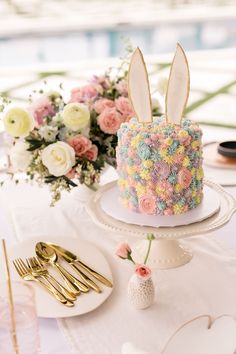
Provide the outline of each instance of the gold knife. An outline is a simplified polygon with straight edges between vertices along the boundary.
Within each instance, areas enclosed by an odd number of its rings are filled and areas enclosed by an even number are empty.
[[[63,259],[73,266],[73,268],[80,272],[80,270],[75,263],[78,263],[78,265],[89,273],[95,278],[108,287],[113,287],[113,284],[106,278],[105,277],[94,270],[87,265],[82,262],[78,257],[71,252],[65,249],[60,246],[53,243],[47,242],[45,242],[49,245],[54,248]]]

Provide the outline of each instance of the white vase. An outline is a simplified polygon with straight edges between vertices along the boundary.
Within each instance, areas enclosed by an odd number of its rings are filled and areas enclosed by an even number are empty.
[[[141,278],[136,274],[134,274],[130,279],[128,285],[128,299],[131,304],[137,309],[144,309],[148,307],[152,304],[154,300],[155,290],[152,278],[146,279],[146,280]]]

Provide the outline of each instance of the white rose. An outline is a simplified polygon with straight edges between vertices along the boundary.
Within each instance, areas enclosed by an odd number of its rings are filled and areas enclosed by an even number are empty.
[[[63,122],[67,128],[71,129],[72,131],[76,131],[81,130],[89,126],[90,118],[90,113],[88,108],[86,105],[79,103],[70,103],[65,106],[63,111],[62,114]]]
[[[45,148],[43,149],[42,154],[42,161],[43,163],[48,169],[51,174],[57,177],[62,176],[68,173],[71,169],[75,163],[75,152],[73,148],[71,146],[64,142],[59,141],[59,142],[54,143],[49,145]]]
[[[12,167],[15,172],[19,171],[23,172],[26,171],[31,161],[32,155],[30,151],[28,151],[26,150],[30,147],[29,146],[26,142],[20,141],[19,140],[10,150],[9,155]]]

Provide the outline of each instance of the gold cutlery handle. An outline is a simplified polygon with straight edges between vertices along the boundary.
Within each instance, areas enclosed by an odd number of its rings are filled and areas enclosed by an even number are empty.
[[[89,273],[95,278],[108,287],[113,287],[113,284],[106,278],[88,266],[82,262],[78,260],[76,262],[78,263],[80,267],[87,271]]]
[[[101,290],[97,284],[84,273],[73,263],[70,263],[70,264],[75,271],[79,274],[82,279],[87,285],[98,293],[102,292],[101,291]]]
[[[71,274],[62,266],[56,262],[57,268],[60,269],[61,274],[63,274],[66,279],[76,288],[82,292],[87,292],[89,291],[89,287],[77,279]]]
[[[80,290],[64,275],[63,271],[61,271],[61,268],[59,264],[57,263],[53,263],[53,264],[57,269],[64,281],[68,290],[73,294],[77,296],[80,294]]]
[[[75,301],[77,298],[75,294],[70,292],[71,291],[69,291],[55,279],[52,275],[48,273],[45,277],[50,283],[53,286],[52,282],[56,284],[56,288],[57,287],[59,288],[61,293],[64,295],[67,300],[71,301]]]
[[[63,294],[62,294],[52,285],[50,286],[45,283],[39,278],[35,278],[36,281],[38,282],[51,294],[59,301],[65,305],[69,307],[75,306],[73,305],[75,304],[71,301],[68,301]]]

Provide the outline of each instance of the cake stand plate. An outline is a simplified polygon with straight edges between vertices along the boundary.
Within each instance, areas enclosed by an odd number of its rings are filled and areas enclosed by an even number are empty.
[[[101,207],[106,214],[112,217],[117,220],[119,220],[128,224],[132,224],[141,226],[162,227],[173,227],[187,225],[201,221],[208,218],[216,213],[220,208],[220,200],[217,192],[212,188],[205,185],[203,191],[204,195],[202,203],[198,207],[183,214],[170,216],[154,215],[148,215],[135,212],[128,209],[119,201],[119,189],[116,182],[112,182],[109,189],[104,190],[100,200]],[[115,200],[118,203],[114,203]]]
[[[135,237],[141,239],[133,249],[134,259],[138,262],[143,262],[144,256],[147,250],[147,240],[143,240],[147,233],[153,233],[156,239],[153,242],[148,264],[154,268],[163,269],[174,268],[185,264],[191,260],[193,253],[182,245],[179,239],[197,235],[205,234],[223,226],[229,221],[236,210],[236,200],[220,186],[210,181],[204,181],[205,185],[216,192],[219,198],[220,208],[215,214],[201,221],[185,225],[173,227],[161,227],[145,226],[126,223],[108,215],[103,209],[101,205],[101,200],[105,192],[113,187],[115,182],[110,183],[104,186],[94,194],[87,204],[87,210],[95,223],[104,228],[113,232],[122,234],[122,235]],[[114,199],[114,204],[118,205],[118,201]]]

